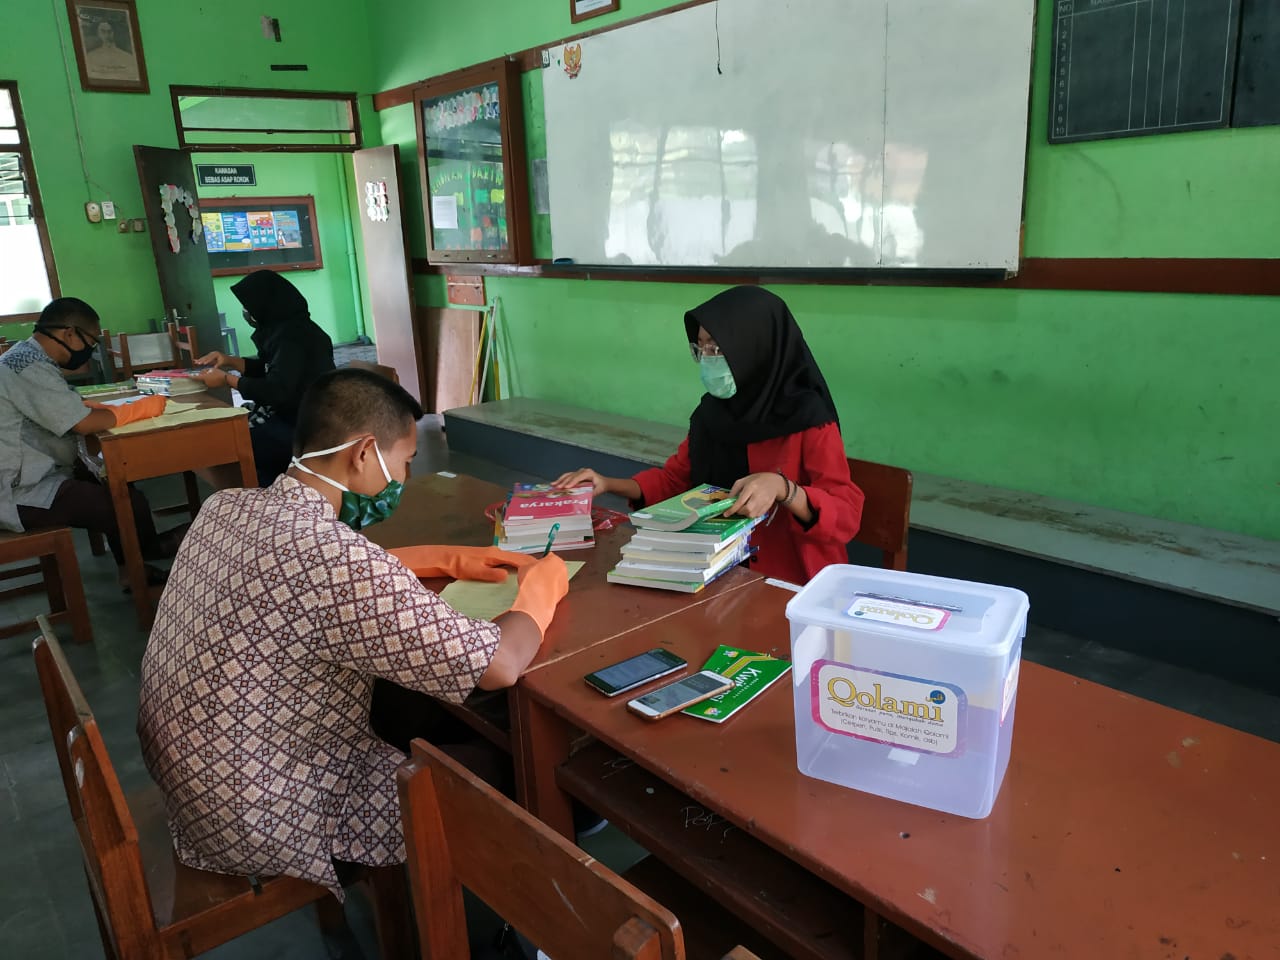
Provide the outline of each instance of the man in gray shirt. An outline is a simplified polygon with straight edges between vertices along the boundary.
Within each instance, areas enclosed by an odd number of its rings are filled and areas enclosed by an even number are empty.
[[[70,297],[53,300],[43,311],[31,337],[0,355],[0,529],[19,531],[68,526],[98,531],[107,537],[124,584],[123,555],[110,493],[78,460],[78,438],[163,412],[164,398],[145,398],[125,408],[90,407],[66,381],[64,375],[84,369],[96,348],[100,325],[98,314],[84,301]],[[175,554],[178,534],[158,535],[145,495],[131,487],[132,504],[142,552],[147,559],[158,559]]]

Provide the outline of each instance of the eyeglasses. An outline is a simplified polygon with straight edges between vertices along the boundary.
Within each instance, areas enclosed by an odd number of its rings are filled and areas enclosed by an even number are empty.
[[[97,348],[99,341],[97,337],[74,325],[65,325],[61,326],[42,328],[36,328],[40,331],[50,331],[58,330],[75,332],[80,338],[83,345],[92,348]],[[64,342],[63,347],[67,346]]]
[[[722,357],[723,354],[719,345],[714,342],[710,342],[703,344],[692,341],[689,345],[691,352],[692,359],[696,362],[704,358]]]

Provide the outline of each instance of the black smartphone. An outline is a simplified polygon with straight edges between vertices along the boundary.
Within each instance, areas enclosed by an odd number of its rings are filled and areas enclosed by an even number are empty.
[[[687,666],[687,661],[665,649],[656,648],[586,675],[583,680],[605,695],[611,697],[633,689],[657,678],[671,674]]]

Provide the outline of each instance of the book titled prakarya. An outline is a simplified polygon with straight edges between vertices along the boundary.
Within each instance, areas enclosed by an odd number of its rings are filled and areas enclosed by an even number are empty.
[[[733,680],[734,687],[725,693],[685,708],[684,713],[717,723],[722,723],[763,692],[791,669],[790,661],[747,650],[721,644],[702,667]]]

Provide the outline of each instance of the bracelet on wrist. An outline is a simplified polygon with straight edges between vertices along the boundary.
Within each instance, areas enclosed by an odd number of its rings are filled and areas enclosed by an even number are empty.
[[[789,506],[795,498],[798,486],[791,480],[779,469],[777,473],[784,481],[787,491],[785,498],[780,501],[782,506]]]

